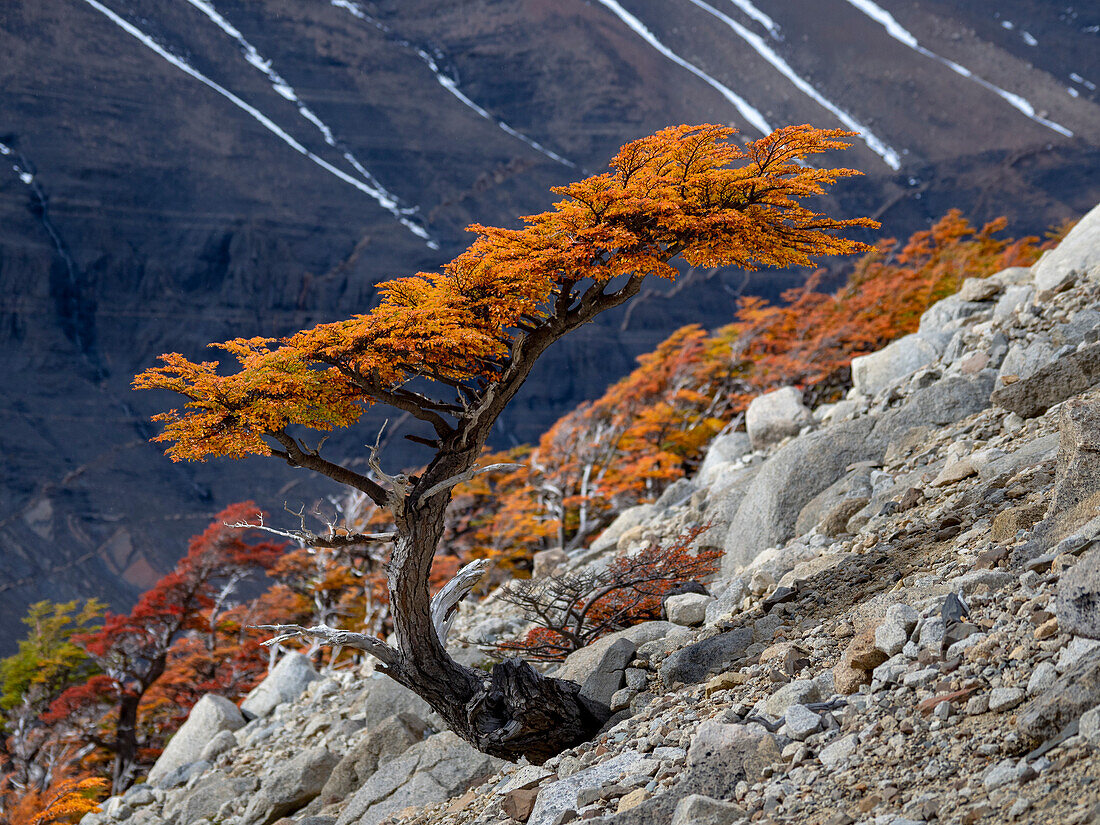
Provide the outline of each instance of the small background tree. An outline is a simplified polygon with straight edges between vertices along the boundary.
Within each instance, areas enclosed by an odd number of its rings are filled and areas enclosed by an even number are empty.
[[[175,461],[263,454],[317,472],[358,491],[387,512],[393,528],[387,587],[396,643],[328,626],[273,625],[276,641],[299,636],[367,651],[379,660],[383,671],[425,699],[456,733],[490,755],[539,762],[593,735],[608,713],[579,695],[578,684],[546,678],[517,658],[495,665],[490,677],[454,662],[444,647],[453,609],[483,575],[485,562],[471,562],[432,598],[429,593],[433,560],[444,531],[453,488],[487,469],[478,463],[493,424],[522,386],[541,354],[558,339],[635,296],[646,277],[675,278],[674,257],[694,266],[806,266],[815,255],[848,254],[868,247],[836,235],[837,230],[878,225],[867,218],[836,220],[811,211],[802,202],[854,170],[813,168],[804,158],[848,146],[840,139],[851,133],[794,125],[742,146],[731,142],[735,129],[705,125],[672,127],[622,147],[607,172],[555,190],[562,198],[551,211],[525,218],[522,230],[472,226],[479,238],[439,273],[424,273],[380,285],[381,303],[372,312],[282,338],[236,339],[217,346],[237,361],[230,374],[213,362],[196,363],[176,353],[162,356],[163,364],[136,377],[136,387],[172,390],[186,398],[184,408],[161,415],[169,454]],[[368,457],[368,474],[328,458],[302,438],[301,429],[321,431],[357,424],[366,406],[386,404],[420,422],[425,431],[409,436],[432,451],[424,471],[415,475],[386,473],[375,448]],[[366,535],[348,534],[346,543],[369,541]]]

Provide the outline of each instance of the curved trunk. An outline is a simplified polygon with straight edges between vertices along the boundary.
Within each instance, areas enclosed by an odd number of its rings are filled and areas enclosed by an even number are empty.
[[[521,659],[511,659],[494,666],[490,674],[457,664],[448,654],[431,619],[429,585],[430,566],[443,533],[449,494],[438,494],[420,504],[416,488],[405,500],[390,568],[389,586],[398,658],[384,671],[425,700],[454,732],[486,754],[514,761],[524,756],[535,765],[594,736],[610,715],[609,708],[582,697],[577,683],[545,677]],[[415,487],[426,490],[438,479],[456,475],[474,464],[463,460],[436,462]]]

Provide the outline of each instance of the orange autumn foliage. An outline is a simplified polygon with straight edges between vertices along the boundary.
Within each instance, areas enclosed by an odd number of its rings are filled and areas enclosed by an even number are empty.
[[[857,261],[844,286],[830,294],[819,290],[825,273],[817,272],[802,288],[786,292],[784,305],[770,305],[758,298],[742,299],[734,322],[711,334],[694,324],[676,331],[653,352],[639,357],[639,366],[593,402],[584,404],[558,421],[525,456],[527,469],[488,475],[456,490],[456,503],[466,502],[465,522],[482,525],[469,544],[471,554],[491,557],[506,553],[511,571],[527,570],[534,552],[552,547],[573,548],[586,543],[623,508],[654,499],[673,481],[695,471],[711,438],[745,409],[753,397],[778,386],[793,384],[835,391],[833,383],[855,356],[873,351],[916,329],[924,309],[957,290],[966,278],[983,278],[1010,266],[1028,266],[1068,229],[1063,227],[1042,246],[1034,236],[1008,240],[997,236],[1006,226],[1003,217],[977,229],[954,209],[928,229],[915,233],[903,246],[893,239],[884,240]],[[498,526],[513,523],[524,525],[501,542]],[[483,499],[483,509],[469,508],[469,495]],[[499,454],[485,458],[486,464],[506,460]]]
[[[438,273],[421,273],[380,284],[381,303],[371,312],[299,332],[285,339],[236,339],[216,346],[236,360],[236,372],[222,375],[216,362],[195,363],[176,353],[161,356],[163,365],[137,375],[134,387],[173,390],[188,399],[184,407],[158,416],[167,425],[158,437],[174,460],[201,460],[209,456],[277,455],[296,461],[301,448],[286,431],[292,425],[323,431],[356,423],[366,406],[380,402],[412,414],[445,432],[444,415],[463,415],[462,402],[436,401],[408,388],[409,381],[426,379],[444,387],[489,387],[498,378],[514,343],[576,298],[572,289],[581,282],[605,284],[621,276],[675,278],[669,260],[677,255],[693,266],[808,266],[812,256],[854,253],[866,246],[834,234],[837,229],[878,226],[868,218],[833,220],[806,208],[801,199],[821,193],[839,178],[859,174],[850,168],[816,169],[802,162],[807,156],[845,147],[846,132],[793,125],[742,146],[731,141],[735,129],[712,125],[669,128],[624,146],[611,162],[611,171],[553,190],[562,197],[552,210],[524,218],[525,227],[517,230],[473,225],[477,240]]]

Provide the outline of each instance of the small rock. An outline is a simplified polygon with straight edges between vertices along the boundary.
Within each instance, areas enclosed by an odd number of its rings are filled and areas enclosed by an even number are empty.
[[[1057,626],[1070,633],[1100,640],[1100,550],[1094,549],[1087,552],[1078,563],[1062,574],[1058,584],[1057,596],[1054,610],[1057,615]]]
[[[745,816],[745,811],[734,803],[722,801],[698,794],[690,794],[679,801],[672,817],[671,825],[733,825]]]
[[[621,813],[636,807],[651,797],[651,793],[644,788],[638,788],[622,796],[619,800],[617,807],[617,812]]]
[[[1026,693],[1023,689],[1017,688],[995,688],[990,692],[989,699],[989,709],[994,712],[1000,712],[1012,709],[1019,705],[1026,698]]]
[[[1016,779],[1016,762],[1012,759],[1005,759],[995,765],[990,767],[984,774],[983,779],[983,784],[986,790],[992,790],[1014,782]]]
[[[1079,735],[1092,745],[1096,746],[1100,746],[1100,705],[1086,712],[1080,717],[1078,731]]]
[[[508,792],[502,803],[502,810],[509,817],[520,822],[527,822],[534,807],[538,794],[538,789],[517,789]]]
[[[1038,664],[1029,679],[1026,690],[1029,695],[1034,695],[1042,692],[1048,689],[1053,685],[1057,678],[1058,674],[1056,669],[1052,663],[1045,661]]]
[[[321,678],[314,668],[309,658],[298,652],[288,652],[276,665],[262,682],[252,690],[241,704],[241,711],[257,717],[268,716],[279,704],[297,699],[310,683]]]
[[[858,735],[850,734],[831,743],[820,751],[818,757],[819,761],[830,771],[835,771],[856,752],[858,744]]]
[[[697,626],[705,622],[707,606],[715,599],[706,595],[695,593],[684,593],[679,595],[670,596],[665,599],[664,606],[668,621],[674,624],[684,626]]]
[[[820,697],[817,684],[813,680],[805,679],[791,681],[776,691],[765,701],[765,712],[774,717],[782,717],[792,705],[799,704],[804,705],[810,702],[818,701]]]
[[[753,449],[758,450],[777,442],[790,435],[797,435],[801,428],[813,420],[812,413],[802,402],[802,393],[797,388],[788,386],[753,399],[746,412],[746,427]]]
[[[788,707],[785,715],[786,735],[795,740],[802,741],[821,728],[822,720],[820,716],[802,704],[793,704]]]
[[[966,278],[957,294],[958,300],[970,302],[988,301],[1001,293],[1003,286],[996,281],[988,278]]]

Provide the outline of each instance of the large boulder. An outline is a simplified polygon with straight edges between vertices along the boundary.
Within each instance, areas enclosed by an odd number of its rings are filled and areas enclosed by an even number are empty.
[[[309,658],[300,653],[290,652],[283,657],[260,684],[252,690],[241,704],[242,711],[255,717],[263,717],[271,713],[280,703],[296,700],[311,682],[321,678],[314,668]]]
[[[613,695],[623,686],[625,669],[636,651],[636,643],[628,638],[620,638],[604,649],[602,654],[582,683],[580,694],[586,699],[609,707]]]
[[[747,492],[762,465],[758,463],[751,465],[722,465],[715,470],[707,487],[702,522],[712,524],[711,528],[705,536],[707,540],[721,544],[726,532]]]
[[[1052,406],[1084,391],[1100,382],[1100,343],[1087,346],[1066,355],[1040,368],[1028,376],[994,391],[991,398],[992,402],[1025,418],[1031,418],[1041,415]]]
[[[995,305],[993,313],[993,320],[1003,325],[1010,324],[1018,308],[1028,303],[1035,296],[1035,287],[1026,283],[1008,286]]]
[[[970,293],[976,292],[984,296],[976,300],[970,300],[961,292],[947,297],[929,307],[922,315],[919,323],[918,334],[935,345],[941,343],[938,337],[942,333],[955,331],[960,321],[989,308],[984,302],[999,290],[999,284],[993,284],[981,280],[967,279],[973,283],[964,283]],[[987,294],[982,288],[996,287]]]
[[[1064,285],[1068,279],[1073,278],[1073,273],[1092,274],[1100,265],[1100,206],[1097,206],[1083,217],[1055,249],[1046,252],[1034,266],[1036,287],[1041,291],[1056,291]]]
[[[527,825],[554,825],[565,811],[578,809],[578,792],[583,789],[597,787],[605,783],[611,782],[638,771],[640,765],[646,761],[646,756],[636,751],[628,750],[602,763],[576,773],[568,777],[542,786],[539,792],[533,809],[527,821]],[[344,825],[342,820],[338,825]]]
[[[504,763],[478,751],[449,731],[444,731],[412,746],[402,755],[382,765],[344,805],[336,825],[375,825],[391,814],[411,805],[422,806],[437,803],[464,792],[478,780],[490,775]]]
[[[340,759],[321,745],[300,752],[290,760],[265,772],[259,790],[252,796],[242,818],[243,825],[266,825],[305,806],[319,794]]]
[[[754,641],[753,628],[741,627],[720,633],[702,641],[691,644],[675,652],[666,658],[660,668],[661,679],[667,685],[678,683],[692,684],[704,681],[711,675],[726,669],[734,662],[744,657],[747,649]]]
[[[213,694],[206,694],[193,707],[186,721],[170,740],[148,775],[147,781],[153,785],[182,766],[198,760],[207,744],[220,732],[237,730],[245,725],[245,720],[236,705],[227,698]]]
[[[723,544],[722,578],[730,579],[764,549],[781,544],[793,536],[798,515],[808,501],[839,479],[852,463],[880,457],[885,446],[872,437],[874,419],[866,417],[843,423],[800,437],[781,448],[765,462],[749,486],[728,529]]]
[[[1055,356],[1055,347],[1049,342],[1042,339],[1036,339],[1030,342],[1014,342],[1009,348],[1001,364],[998,374],[998,386],[1003,386],[1009,383],[1030,377],[1051,363]]]
[[[185,825],[204,819],[214,820],[222,806],[229,802],[243,797],[255,791],[260,783],[253,777],[231,777],[221,773],[214,773],[204,777],[194,786],[171,797],[171,804],[165,806],[165,819]]]
[[[751,784],[761,779],[766,768],[782,759],[777,739],[758,726],[720,723],[712,720],[701,722],[689,747],[687,757],[687,771],[698,779],[709,777],[709,781],[701,783],[714,795],[730,796],[736,782],[743,779]]]
[[[678,822],[695,825],[725,825],[737,811],[736,807],[715,801],[733,797],[737,784],[743,781],[751,785],[763,778],[765,769],[781,761],[781,752],[776,738],[758,726],[729,725],[707,720],[700,725],[688,751],[687,764],[672,787],[632,808],[604,820],[607,825],[666,825],[674,820],[682,803],[684,809]],[[701,805],[699,796],[711,798]],[[687,819],[688,811],[698,819]]]
[[[813,421],[812,412],[803,404],[801,391],[792,386],[788,386],[754,398],[746,411],[746,426],[752,447],[758,450],[780,441],[787,436],[798,434],[802,427]]]
[[[320,803],[325,805],[342,800],[360,788],[375,772],[379,766],[402,754],[415,743],[423,740],[428,728],[424,721],[410,714],[403,713],[390,716],[371,729],[349,750],[335,767],[320,792]]]
[[[848,513],[849,517],[864,506],[869,500],[873,492],[871,473],[875,466],[874,462],[865,462],[859,464],[844,476],[811,499],[799,512],[795,525],[795,535],[803,535],[811,530],[834,512],[841,503],[847,500],[853,502],[862,502]]]
[[[441,720],[424,700],[386,675],[376,673],[371,678],[359,709],[364,713],[364,727],[371,732],[392,715],[406,714],[424,720],[431,726],[441,730],[443,726]]]
[[[947,342],[942,336],[913,333],[897,340],[876,352],[854,358],[851,364],[853,385],[857,391],[865,395],[872,396],[903,378],[936,361],[943,353]]]
[[[1078,563],[1062,573],[1059,581],[1055,606],[1059,629],[1065,632],[1094,639],[1100,639],[1100,549],[1092,549]]]
[[[1059,445],[1054,492],[1046,520],[1056,539],[1063,538],[1092,519],[1097,513],[1100,494],[1100,400],[1083,398],[1069,401],[1062,407],[1059,424]]]
[[[656,517],[663,510],[654,504],[641,504],[624,510],[591,544],[590,550],[595,553],[606,551],[614,548],[624,533]]]
[[[648,642],[666,638],[671,635],[681,635],[688,632],[683,628],[666,621],[652,621],[642,623],[610,634],[570,654],[552,675],[556,678],[573,681],[583,685],[606,658],[610,649],[624,639],[636,648]]]
[[[710,444],[703,462],[698,471],[695,478],[696,483],[703,486],[711,485],[719,467],[735,461],[751,451],[751,443],[746,432],[735,431],[717,436]]]
[[[1017,729],[1025,740],[1033,744],[1038,744],[1060,732],[1066,725],[1080,717],[1083,713],[1100,704],[1100,647],[1085,653],[1076,664],[1064,672],[1049,689],[1037,695],[1017,712]]]
[[[729,526],[723,544],[722,579],[730,579],[764,549],[782,544],[794,536],[799,514],[808,502],[847,473],[850,465],[866,461],[881,461],[888,443],[902,433],[921,425],[944,426],[988,407],[994,377],[991,371],[985,371],[972,378],[953,377],[941,380],[912,394],[898,407],[876,416],[867,416],[828,427],[795,439],[778,450],[763,463],[749,485]]]

